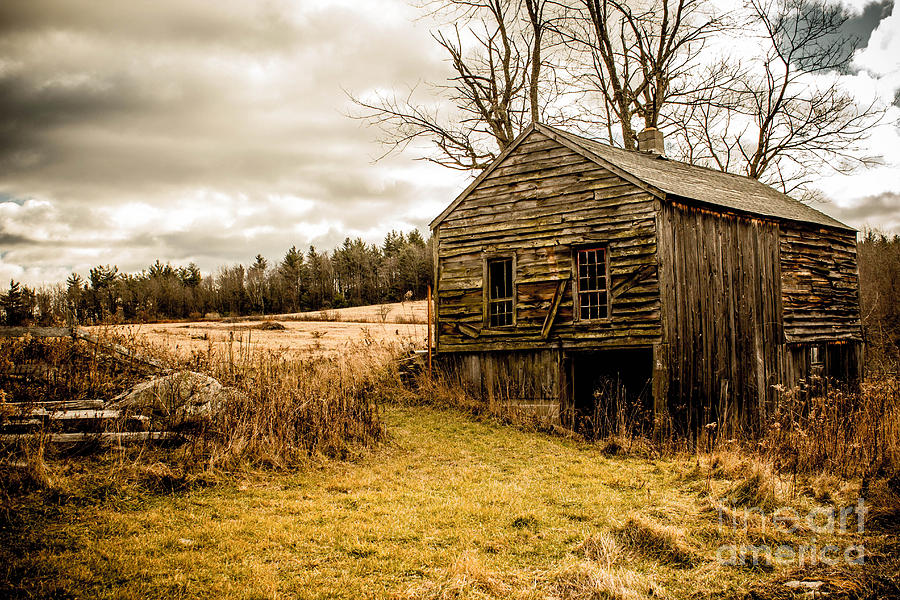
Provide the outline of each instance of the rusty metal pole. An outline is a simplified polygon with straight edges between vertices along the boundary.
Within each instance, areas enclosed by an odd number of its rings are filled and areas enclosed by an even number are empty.
[[[427,285],[427,368],[428,378],[432,379],[432,297],[432,292],[431,285]]]

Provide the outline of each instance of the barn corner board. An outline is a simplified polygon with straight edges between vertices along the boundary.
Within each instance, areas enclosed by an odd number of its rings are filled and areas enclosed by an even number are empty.
[[[633,422],[651,429],[663,426],[694,436],[707,424],[717,421],[723,429],[758,431],[772,411],[779,394],[820,377],[859,381],[862,349],[855,230],[755,180],[682,163],[643,152],[618,149],[552,127],[533,124],[431,223],[435,256],[435,347],[442,366],[490,402],[502,401],[566,427],[613,430],[627,412]]]

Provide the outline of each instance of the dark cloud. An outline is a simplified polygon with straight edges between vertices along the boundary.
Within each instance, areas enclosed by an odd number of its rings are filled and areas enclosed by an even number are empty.
[[[12,275],[31,281],[64,277],[67,269],[84,269],[97,262],[116,263],[124,270],[138,269],[155,260],[196,260],[207,271],[224,262],[244,261],[260,252],[275,259],[291,245],[330,247],[348,235],[361,235],[374,242],[392,227],[424,226],[459,186],[461,177],[394,157],[373,166],[376,134],[348,117],[347,89],[357,93],[429,79],[440,80],[446,67],[422,24],[414,21],[405,0],[383,0],[377,4],[226,0],[212,7],[202,0],[137,0],[105,3],[92,0],[5,0],[0,3],[0,247],[0,280]]]
[[[788,26],[780,30],[783,36],[778,38],[783,50],[791,53],[802,69],[820,68],[823,56],[829,55],[831,61],[839,62],[844,60],[851,61],[854,50],[866,48],[872,35],[882,20],[891,16],[893,8],[893,0],[881,0],[865,4],[860,12],[856,12],[850,7],[831,4],[822,4],[815,0],[802,0],[797,13],[789,9],[783,16],[788,22]],[[823,35],[814,44],[796,44],[800,38],[797,32],[804,33],[807,27],[815,28],[817,24],[831,17],[844,19],[840,26]],[[844,72],[852,72],[853,66],[849,64],[838,69]]]
[[[0,246],[4,247],[17,246],[36,243],[36,240],[34,240],[22,235],[10,234],[0,231]]]
[[[826,210],[837,218],[862,229],[869,227],[883,230],[887,232],[900,232],[900,193],[892,192],[885,192],[880,194],[863,197],[855,201],[849,206],[839,206],[831,205]]]
[[[868,44],[872,33],[877,27],[880,22],[891,15],[894,7],[894,0],[882,0],[879,2],[873,2],[866,4],[861,13],[849,16],[841,28],[840,34],[846,36],[851,36],[856,39],[858,48],[865,48]]]
[[[65,33],[169,46],[178,44],[226,46],[247,51],[265,51],[272,48],[282,48],[298,42],[296,25],[283,17],[290,3],[260,0],[253,2],[218,0],[213,8],[208,3],[191,0],[172,2],[152,0],[130,0],[126,2],[93,2],[86,0],[4,0],[0,5],[0,35],[20,36]]]

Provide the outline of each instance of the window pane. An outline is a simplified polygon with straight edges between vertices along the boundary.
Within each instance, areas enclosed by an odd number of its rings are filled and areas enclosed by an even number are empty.
[[[488,260],[488,277],[489,303],[488,310],[490,326],[495,327],[513,325],[513,283],[512,262],[511,258]]]
[[[503,300],[499,301],[491,301],[490,308],[490,326],[504,326],[513,324],[512,315],[513,304],[511,300]]]
[[[594,248],[577,251],[579,316],[582,319],[595,319],[608,317],[606,269],[606,254],[604,248]]]
[[[490,298],[495,299],[512,297],[512,259],[489,260],[488,267]]]

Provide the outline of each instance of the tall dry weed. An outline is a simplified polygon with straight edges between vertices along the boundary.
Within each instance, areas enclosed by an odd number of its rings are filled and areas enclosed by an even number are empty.
[[[277,467],[290,467],[313,456],[348,457],[378,442],[384,435],[378,407],[400,389],[395,359],[400,347],[389,344],[361,343],[349,346],[343,354],[314,357],[298,357],[271,350],[217,348],[187,359],[185,364],[214,377],[233,391],[225,396],[222,409],[203,432],[204,453],[212,466],[225,467],[241,461]]]
[[[892,474],[900,472],[900,379],[896,376],[882,376],[865,381],[857,393],[833,388],[822,396],[808,397],[794,393],[785,393],[776,408],[775,414],[759,445],[761,451],[771,457],[780,470],[804,473],[826,472],[845,477],[879,474]]]
[[[212,376],[227,387],[210,419],[190,428],[180,428],[180,441],[164,458],[177,473],[236,469],[241,466],[290,468],[315,456],[342,458],[355,455],[379,441],[384,436],[378,405],[400,387],[394,359],[401,350],[398,346],[371,342],[348,346],[341,355],[304,357],[256,348],[247,344],[209,345],[208,349],[185,358],[171,355],[138,339],[104,335],[104,342],[116,344],[138,354],[164,362],[174,370],[189,369]],[[77,399],[110,399],[151,374],[105,355],[94,345],[68,339],[38,339],[0,340],[0,367],[27,372],[25,376],[4,381],[8,399],[21,402],[58,401]],[[36,436],[48,433],[42,429]]]
[[[26,335],[22,337],[0,339],[0,384],[7,402],[59,402],[73,400],[110,398],[139,381],[147,373],[142,365],[114,358],[103,352],[94,344],[70,338],[38,338]]]

